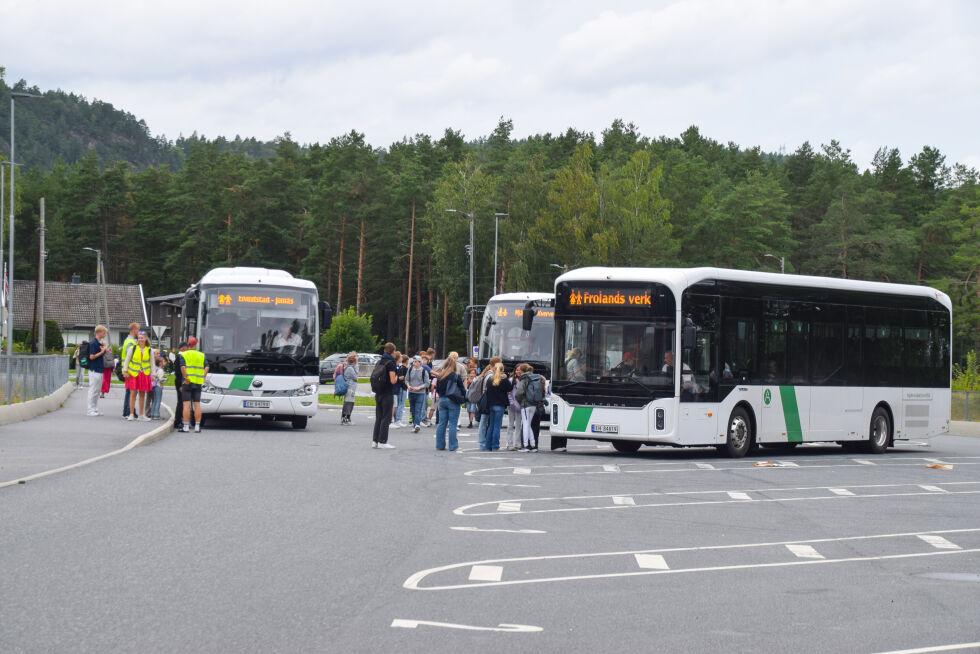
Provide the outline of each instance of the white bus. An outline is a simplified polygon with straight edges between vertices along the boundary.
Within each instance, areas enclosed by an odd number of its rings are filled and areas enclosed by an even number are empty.
[[[500,356],[508,373],[519,363],[527,363],[533,366],[535,371],[550,379],[554,328],[554,293],[504,293],[491,297],[484,309],[479,338],[478,357],[481,368],[487,365],[492,357]],[[523,326],[525,309],[529,306],[534,306],[534,320],[530,330],[525,330]]]
[[[318,301],[317,289],[312,282],[295,278],[286,271],[244,267],[213,269],[186,291],[184,299],[184,340],[195,335],[211,369],[202,389],[201,406],[204,417],[226,415],[259,415],[266,420],[289,420],[296,429],[303,429],[318,409],[319,335],[321,327],[327,328],[330,318],[329,304]]]
[[[566,273],[556,280],[554,375],[552,379],[551,428],[552,437],[609,441],[620,452],[634,452],[644,445],[713,446],[733,457],[743,457],[754,445],[788,448],[803,442],[837,442],[848,448],[880,453],[895,441],[947,433],[950,422],[950,379],[951,301],[947,295],[929,287],[709,268],[677,269],[584,268]]]

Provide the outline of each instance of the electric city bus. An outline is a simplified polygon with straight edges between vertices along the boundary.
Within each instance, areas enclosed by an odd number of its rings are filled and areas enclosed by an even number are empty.
[[[837,442],[848,448],[880,453],[895,441],[947,433],[950,425],[950,385],[951,301],[947,295],[929,287],[709,268],[675,269],[594,268],[571,271],[556,279],[554,372],[550,405],[552,436],[610,442],[619,452],[634,452],[644,445],[713,446],[733,457],[742,457],[755,445],[787,448],[806,442]]]
[[[554,295],[550,293],[505,293],[491,297],[484,309],[479,338],[478,357],[481,368],[487,366],[491,357],[500,356],[508,373],[519,363],[527,363],[533,366],[535,372],[551,379],[551,360],[553,348],[554,316],[553,303]],[[530,331],[524,329],[524,311],[529,304],[542,307],[534,311],[535,317]]]
[[[184,298],[184,339],[196,337],[209,365],[209,373],[202,387],[201,401],[202,417],[229,415],[258,415],[267,420],[289,420],[296,429],[305,429],[309,418],[316,414],[318,403],[319,358],[319,333],[330,321],[330,305],[319,301],[316,286],[310,281],[295,278],[287,271],[245,267],[213,269],[186,291]]]

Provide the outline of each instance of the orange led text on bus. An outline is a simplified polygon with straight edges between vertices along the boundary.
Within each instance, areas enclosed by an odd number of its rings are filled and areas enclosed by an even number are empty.
[[[624,293],[621,291],[610,292],[596,291],[581,291],[574,288],[569,297],[569,305],[575,306],[590,305],[617,305],[640,306],[652,306],[650,292],[640,294]]]

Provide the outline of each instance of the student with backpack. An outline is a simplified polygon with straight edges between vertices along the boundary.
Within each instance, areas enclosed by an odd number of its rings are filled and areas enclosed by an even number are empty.
[[[515,393],[515,398],[522,408],[523,420],[523,447],[518,451],[525,452],[538,452],[537,443],[540,430],[540,423],[539,406],[543,406],[544,398],[544,380],[542,376],[533,372],[533,368],[530,364],[522,363],[517,367],[517,373],[520,380]]]
[[[392,418],[393,400],[393,394],[397,380],[397,363],[392,355],[395,351],[395,345],[389,341],[384,347],[384,353],[372,372],[370,379],[372,390],[375,394],[376,410],[372,447],[378,449],[393,449],[396,447],[388,443],[389,429]]]
[[[438,410],[439,417],[436,432],[436,450],[446,450],[448,430],[448,450],[460,452],[457,437],[458,420],[461,405],[466,400],[462,377],[458,374],[456,364],[459,355],[455,352],[450,352],[439,371],[436,386],[436,391],[439,397]]]
[[[406,382],[409,400],[411,421],[414,433],[419,433],[425,409],[425,399],[430,383],[430,374],[421,364],[421,358],[416,355],[411,362],[411,367],[406,376]]]
[[[512,389],[511,382],[505,373],[503,364],[499,362],[493,366],[492,373],[486,376],[484,399],[488,408],[487,417],[488,427],[486,437],[486,443],[489,451],[498,451],[500,444],[500,435],[503,417],[509,403],[508,395]]]
[[[489,425],[489,406],[485,398],[486,388],[486,378],[492,375],[496,364],[502,362],[501,357],[492,357],[487,366],[480,375],[475,378],[467,391],[467,401],[473,403],[479,423],[478,432],[478,446],[481,451],[489,450],[486,437]]]
[[[352,352],[342,364],[342,369],[339,375],[335,374],[335,393],[339,395],[343,394],[344,398],[341,416],[341,425],[348,426],[353,425],[351,418],[352,412],[355,404],[356,390],[358,383],[358,357],[356,353]]]

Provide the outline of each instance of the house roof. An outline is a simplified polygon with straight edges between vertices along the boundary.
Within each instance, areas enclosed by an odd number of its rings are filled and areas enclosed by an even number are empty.
[[[45,305],[44,318],[55,320],[61,329],[85,328],[92,329],[96,324],[96,311],[97,285],[90,283],[77,284],[48,281],[45,285],[44,301]],[[148,320],[141,285],[106,284],[109,316],[109,328],[125,328],[134,321],[146,326]],[[30,329],[34,319],[35,285],[34,280],[18,280],[13,281],[14,305],[14,328],[19,329]]]

